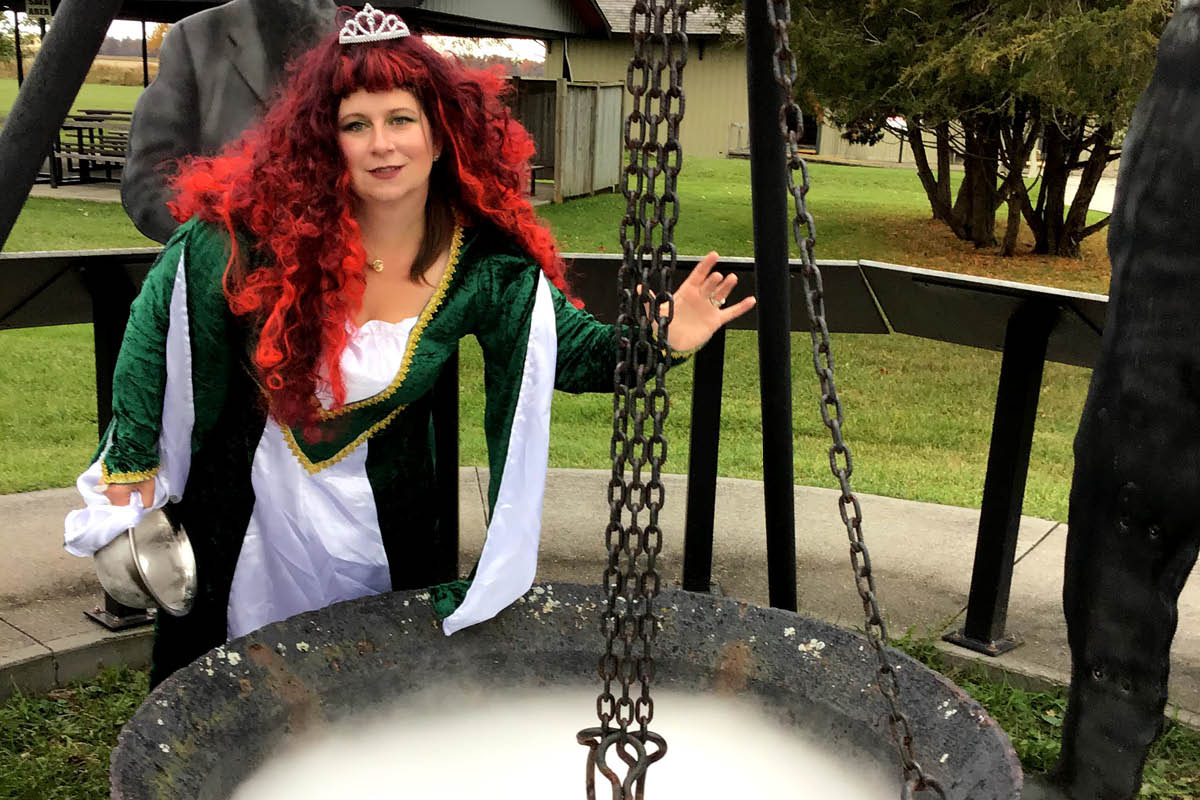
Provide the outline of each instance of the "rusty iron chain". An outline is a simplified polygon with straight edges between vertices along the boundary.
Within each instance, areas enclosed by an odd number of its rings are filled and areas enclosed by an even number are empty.
[[[614,372],[613,431],[610,448],[613,467],[608,490],[610,520],[604,534],[609,559],[602,577],[607,603],[600,621],[606,647],[597,667],[603,686],[595,704],[600,726],[581,730],[576,739],[588,747],[587,798],[594,800],[597,770],[610,782],[614,800],[642,799],[647,767],[666,754],[666,740],[649,729],[655,711],[650,689],[655,676],[653,646],[659,623],[652,604],[662,584],[656,562],[663,545],[659,517],[665,494],[660,471],[668,453],[664,427],[671,403],[664,376],[672,357],[667,338],[674,311],[671,280],[678,259],[673,237],[680,210],[675,181],[683,162],[679,136],[685,101],[681,78],[687,57],[686,0],[636,0],[629,15],[633,48],[625,83],[633,101],[622,130],[628,160],[620,180],[627,207],[619,229],[623,261],[618,273],[619,295],[617,362]],[[607,754],[613,749],[628,768],[623,777],[608,765]],[[665,138],[658,136],[664,122]]]
[[[838,395],[834,378],[834,357],[825,315],[822,277],[814,256],[816,234],[814,221],[805,201],[811,183],[807,164],[800,154],[799,145],[803,135],[803,115],[794,97],[793,85],[797,74],[795,59],[789,43],[790,0],[766,0],[776,45],[773,63],[774,76],[782,91],[779,124],[786,143],[786,164],[787,186],[796,207],[791,230],[800,251],[806,306],[811,324],[813,364],[820,383],[820,415],[832,438],[829,456],[830,469],[840,485],[839,512],[850,542],[850,557],[856,588],[863,604],[866,636],[878,659],[878,689],[887,702],[889,722],[904,772],[902,796],[906,800],[918,792],[931,791],[945,799],[945,793],[940,783],[926,774],[915,758],[910,721],[902,711],[897,673],[885,649],[889,641],[886,625],[881,612],[869,554],[862,532],[862,508],[850,482],[853,466],[851,453],[843,438],[843,407]],[[798,186],[793,175],[798,170],[802,176]]]

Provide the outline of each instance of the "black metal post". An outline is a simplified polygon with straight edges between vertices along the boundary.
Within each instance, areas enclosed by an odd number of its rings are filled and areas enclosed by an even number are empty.
[[[759,328],[760,385],[762,412],[764,499],[767,534],[769,600],[771,606],[796,611],[796,571],[792,436],[788,218],[784,143],[779,126],[780,89],[773,76],[774,32],[768,21],[766,3],[745,3],[752,203]]]
[[[57,157],[52,144],[49,150],[49,154],[47,159],[50,175],[50,183],[52,188],[56,186],[58,182],[57,169],[56,171]],[[47,29],[45,17],[38,17],[39,35],[39,46],[44,44]]]
[[[40,169],[40,159],[30,157],[30,142],[37,148],[55,137],[108,31],[122,0],[63,0],[27,80],[23,83],[0,135],[0,185],[5,188],[0,194],[0,249],[6,241]]]
[[[21,47],[21,37],[19,23],[18,12],[13,8],[15,51],[18,87],[22,86],[24,79],[24,74],[23,57]]]
[[[149,83],[148,62],[148,48],[146,26],[146,22],[143,18],[141,21],[141,48],[143,72],[143,87],[147,87]]]
[[[84,269],[82,276],[91,296],[96,374],[97,417],[99,436],[104,435],[112,416],[112,396],[114,371],[128,319],[130,306],[137,293],[137,288],[125,271],[99,266],[95,269]]]
[[[89,129],[86,134],[88,142],[86,147],[84,143],[84,132],[82,128],[78,128],[76,132],[79,150],[81,154],[86,154],[94,152],[94,129]],[[77,162],[78,174],[80,183],[88,183],[92,182],[91,171],[91,160],[84,155],[81,155]]]
[[[691,426],[683,555],[683,589],[695,592],[709,592],[711,587],[714,524],[725,345],[725,329],[719,329],[707,345],[696,354],[694,361]]]
[[[83,280],[91,295],[95,357],[97,415],[99,438],[104,436],[112,416],[113,374],[128,319],[130,305],[137,294],[137,288],[124,270],[100,268],[83,270]],[[85,615],[110,630],[116,631],[151,623],[154,619],[154,611],[126,606],[104,592],[103,605],[84,611]]]
[[[85,610],[83,614],[112,631],[123,630],[155,622],[156,609],[141,609],[124,605],[106,593],[103,593],[103,606],[98,606],[90,610]]]
[[[55,188],[62,182],[61,167],[58,153],[59,147],[59,143],[56,139],[51,141],[48,150],[47,162],[49,170],[49,182],[51,187]]]
[[[435,462],[437,493],[436,503],[440,513],[438,538],[441,546],[436,558],[436,579],[442,583],[458,580],[459,516],[459,357],[457,350],[444,365],[433,389],[433,422],[435,445]]]
[[[999,655],[1021,644],[1018,636],[1005,633],[1009,597],[1026,481],[1048,340],[1059,314],[1055,308],[1037,302],[1024,304],[1014,312],[1007,325],[969,598],[964,629],[944,635],[945,640],[988,655]]]

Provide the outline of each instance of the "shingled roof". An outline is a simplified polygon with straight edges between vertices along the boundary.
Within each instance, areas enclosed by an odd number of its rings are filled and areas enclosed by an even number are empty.
[[[629,34],[630,13],[634,5],[634,0],[595,0],[605,15],[614,34]],[[720,34],[722,30],[718,13],[710,8],[693,6],[689,11],[687,17],[687,34],[712,35]],[[735,19],[733,30],[741,30]]]

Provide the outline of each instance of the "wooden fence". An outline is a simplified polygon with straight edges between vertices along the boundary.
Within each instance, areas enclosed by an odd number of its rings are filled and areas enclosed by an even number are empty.
[[[619,83],[573,82],[564,79],[512,78],[516,88],[514,113],[533,136],[537,150],[534,163],[537,170],[553,171],[554,201],[559,204],[568,198],[616,188],[620,182],[622,159],[623,86]]]

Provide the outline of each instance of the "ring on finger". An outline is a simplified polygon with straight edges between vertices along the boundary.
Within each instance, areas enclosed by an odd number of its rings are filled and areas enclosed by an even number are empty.
[[[708,296],[709,302],[716,308],[721,308],[727,300],[724,298],[719,298],[714,294]]]

